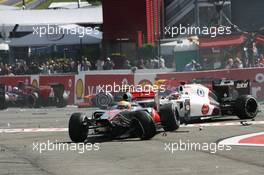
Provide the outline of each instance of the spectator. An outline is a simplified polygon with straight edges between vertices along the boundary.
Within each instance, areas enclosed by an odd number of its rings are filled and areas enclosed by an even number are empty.
[[[153,66],[154,69],[158,69],[159,67],[159,60],[155,58],[152,60]]]
[[[96,69],[99,70],[103,70],[104,65],[104,61],[100,59],[98,59],[95,65]]]
[[[257,65],[259,67],[264,67],[264,55],[262,54],[260,54]]]
[[[146,68],[144,62],[143,58],[142,60],[141,58],[138,63],[138,67],[137,65],[138,69],[145,69]]]
[[[222,64],[221,59],[217,58],[216,58],[213,64],[213,69],[221,69],[222,68]]]
[[[259,64],[262,66],[260,67],[264,67],[264,54],[261,54],[259,60]]]
[[[152,60],[148,60],[150,59],[146,60],[146,64],[145,64],[147,69],[153,69],[154,65],[153,67],[153,63]]]
[[[87,59],[89,58],[84,58],[83,65],[83,70],[86,71],[91,69],[91,62]]]
[[[45,74],[49,73],[48,72],[48,68],[46,64],[44,63],[43,62],[41,66],[40,64],[39,70],[40,68],[40,73]]]
[[[258,59],[258,55],[259,57],[258,52],[257,45],[254,41],[252,45],[254,46],[252,46],[253,48],[252,47],[253,55],[253,65],[254,67],[256,62],[257,64]]]
[[[74,60],[70,59],[70,71],[72,72],[76,72],[77,70],[77,66]]]
[[[114,66],[114,64],[109,57],[108,57],[105,62],[103,68],[105,70],[112,70]]]
[[[7,64],[3,65],[2,63],[1,71],[2,73],[0,74],[4,75],[8,75],[9,70]]]
[[[234,66],[232,67],[237,68],[243,68],[243,65],[241,60],[237,57],[234,61]]]
[[[211,66],[208,58],[204,58],[203,61],[202,66],[203,70],[210,70],[211,68]]]
[[[191,62],[185,65],[184,71],[196,71],[201,69],[201,67],[199,63],[198,63],[194,60],[191,61]]]
[[[125,60],[125,62],[123,66],[123,69],[131,69],[132,66],[131,65],[129,60]]]
[[[163,57],[160,57],[159,60],[159,65],[161,69],[165,69],[166,68],[165,65],[165,61]]]
[[[77,62],[77,68],[78,74],[81,70],[82,72],[82,66],[80,62],[78,60]]]
[[[234,66],[234,62],[232,58],[229,58],[226,66],[224,67],[227,69],[232,69]]]

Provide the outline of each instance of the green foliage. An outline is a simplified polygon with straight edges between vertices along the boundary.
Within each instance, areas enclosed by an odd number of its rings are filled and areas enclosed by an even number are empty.
[[[101,0],[89,0],[87,1],[93,5],[100,5],[102,3]]]

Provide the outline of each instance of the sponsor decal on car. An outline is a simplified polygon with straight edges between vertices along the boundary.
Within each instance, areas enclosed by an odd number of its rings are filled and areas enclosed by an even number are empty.
[[[243,83],[237,83],[236,88],[240,89],[241,88],[247,88],[249,83],[247,82]]]

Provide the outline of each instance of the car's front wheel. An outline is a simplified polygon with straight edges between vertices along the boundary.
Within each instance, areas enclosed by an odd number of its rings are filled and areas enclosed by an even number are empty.
[[[87,118],[84,114],[80,113],[76,113],[72,114],[70,119],[69,122],[69,127],[68,129],[69,135],[72,141],[77,143],[80,142],[84,142],[86,139],[88,135],[89,127],[88,123]]]
[[[137,136],[143,140],[148,140],[155,136],[156,132],[156,128],[151,116],[150,115],[148,112],[144,111],[137,111],[134,113],[133,114],[131,122],[131,127],[133,127],[135,129],[136,133]]]
[[[165,131],[172,131],[177,130],[180,126],[180,120],[178,112],[174,103],[168,103],[170,104],[166,104],[160,107],[160,109],[159,113],[161,118],[161,122]]]

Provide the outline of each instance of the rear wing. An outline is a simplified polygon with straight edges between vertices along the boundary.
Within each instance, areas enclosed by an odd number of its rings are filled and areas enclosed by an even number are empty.
[[[130,92],[131,96],[132,96],[132,100],[137,101],[140,106],[145,107],[150,107],[155,108],[158,112],[159,110],[159,106],[160,102],[159,101],[159,97],[158,92],[150,91],[144,91],[140,92]]]
[[[54,96],[57,97],[63,97],[63,95],[65,88],[63,84],[59,83],[51,83],[53,84],[48,84],[53,88],[54,94]]]
[[[250,89],[251,85],[250,80],[217,80],[212,82],[212,89],[214,93],[215,93],[219,100],[228,98],[231,100],[236,100],[239,96],[244,95],[249,95],[250,93]]]
[[[140,92],[131,92],[132,98],[136,99],[140,98],[138,99],[143,98],[154,98],[155,96],[155,92],[153,91],[142,91]]]

